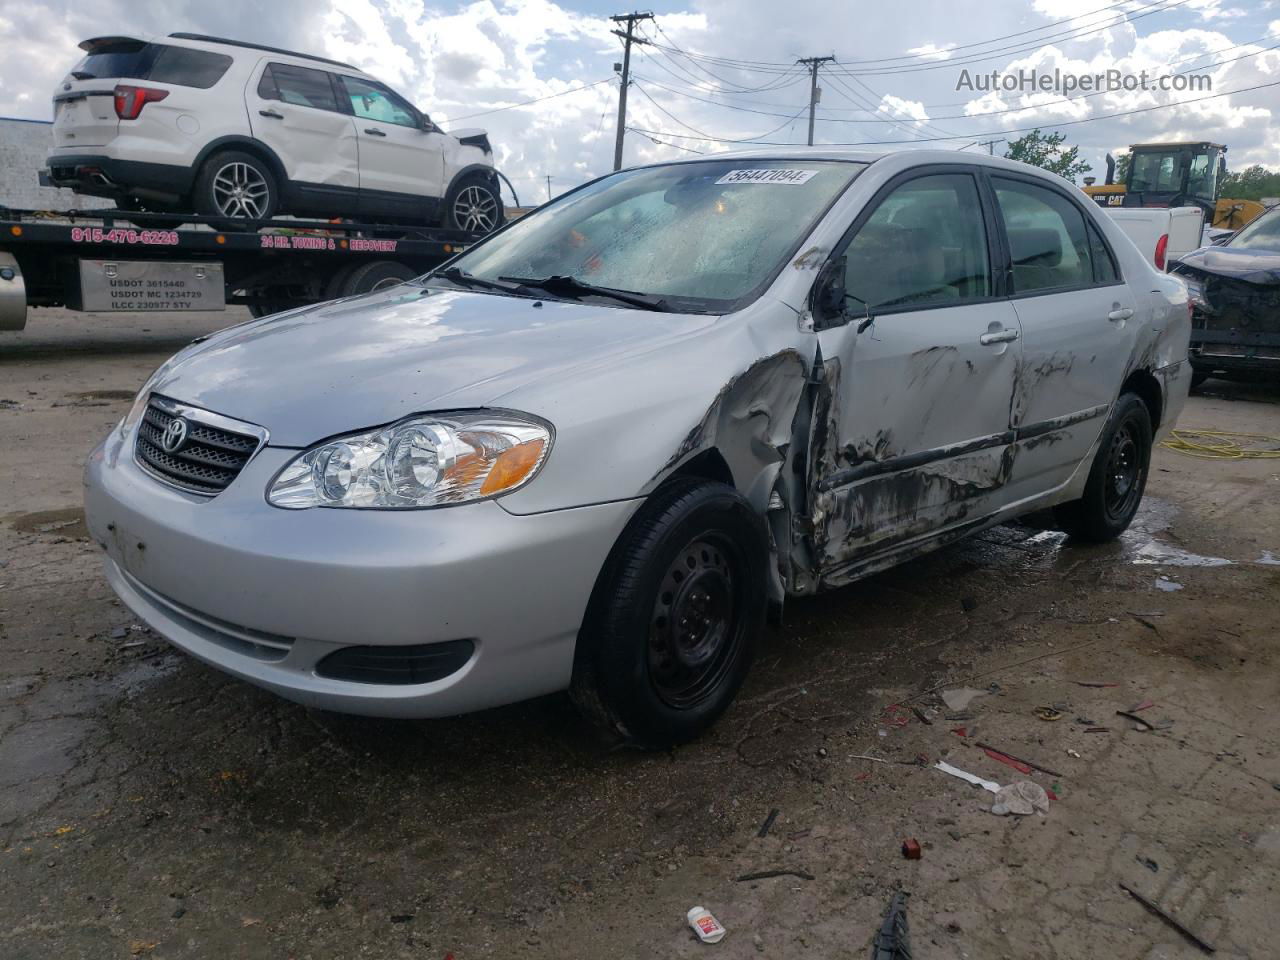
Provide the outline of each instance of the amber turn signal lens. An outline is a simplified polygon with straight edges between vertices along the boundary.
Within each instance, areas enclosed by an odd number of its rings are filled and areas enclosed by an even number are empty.
[[[545,449],[546,442],[540,438],[514,446],[503,452],[497,457],[480,490],[482,496],[494,495],[519,484],[525,480],[539,464]]]

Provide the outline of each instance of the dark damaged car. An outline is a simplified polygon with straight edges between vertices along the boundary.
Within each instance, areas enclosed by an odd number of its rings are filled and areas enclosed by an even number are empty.
[[[1194,308],[1190,341],[1190,356],[1196,384],[1213,375],[1280,378],[1280,207],[1252,221],[1223,245],[1204,247],[1184,257],[1173,270],[1186,281]]]
[[[307,705],[361,714],[432,718],[565,690],[613,734],[650,747],[694,737],[726,709],[745,678],[768,605],[838,586],[1024,513],[1051,507],[1070,535],[1101,542],[1126,529],[1142,498],[1152,445],[1175,421],[1188,391],[1188,302],[1184,282],[1156,272],[1110,220],[1068,182],[1020,163],[948,152],[865,153],[803,147],[628,169],[580,187],[473,247],[431,275],[362,297],[308,307],[225,330],[185,349],[155,373],[86,467],[86,512],[112,587],[139,617],[178,647],[227,672]]]

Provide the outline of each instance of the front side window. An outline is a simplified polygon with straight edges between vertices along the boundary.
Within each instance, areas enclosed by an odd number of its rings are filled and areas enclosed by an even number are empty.
[[[739,308],[762,293],[836,198],[865,167],[862,163],[822,160],[703,160],[624,171],[587,185],[518,220],[498,236],[462,255],[450,265],[481,279],[568,277],[597,286],[667,298],[669,310],[685,312],[726,312]]]
[[[1182,176],[1184,162],[1182,153],[1139,153],[1131,159],[1132,169],[1129,189],[1137,191],[1176,192],[1181,190]]]
[[[350,100],[352,112],[358,118],[417,128],[419,124],[417,113],[406,101],[382,87],[358,78],[347,76],[340,76],[340,80]]]
[[[846,250],[845,290],[856,301],[849,309],[873,308],[879,310],[925,306],[943,306],[988,297],[992,292],[986,233],[977,186],[970,174],[946,174],[918,177],[894,189],[879,205],[851,240]]]
[[[275,99],[286,103],[338,112],[338,105],[328,74],[323,71],[277,63],[268,64],[258,87],[259,96],[265,99]]]
[[[1093,285],[1094,277],[1090,246],[1083,213],[1070,201],[1053,190],[1021,181],[993,178],[997,202],[1009,242],[1013,278],[1014,294],[1021,294],[1053,289]]]

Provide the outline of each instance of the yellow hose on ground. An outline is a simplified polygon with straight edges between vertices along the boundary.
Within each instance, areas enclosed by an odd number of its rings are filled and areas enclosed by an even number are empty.
[[[1184,455],[1207,459],[1271,459],[1280,458],[1280,437],[1205,429],[1175,429],[1160,445]]]

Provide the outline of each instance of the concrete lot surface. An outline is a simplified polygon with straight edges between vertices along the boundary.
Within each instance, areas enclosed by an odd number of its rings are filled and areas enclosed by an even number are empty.
[[[0,337],[0,958],[512,958],[864,956],[891,893],[907,889],[914,958],[1182,958],[1204,954],[1118,887],[1122,881],[1156,902],[1228,958],[1275,958],[1280,881],[1280,501],[1280,460],[1208,461],[1158,449],[1140,522],[1116,545],[1080,548],[1032,522],[1004,527],[825,597],[788,606],[784,626],[772,628],[742,697],[708,737],[668,754],[607,750],[560,696],[449,721],[397,723],[314,713],[223,676],[170,649],[113,600],[81,518],[80,465],[154,367],[194,336],[241,315],[115,318],[36,311],[27,332]],[[1183,425],[1280,435],[1280,389],[1212,381],[1187,405]],[[1055,791],[1047,817],[994,817],[990,795],[928,766],[938,759],[1003,784],[1027,778]],[[684,919],[694,904],[707,906],[730,931],[717,946],[696,942]],[[1024,775],[988,756],[978,741],[1055,771]],[[968,686],[985,692],[963,711],[946,708],[933,691]],[[1151,731],[1115,714],[1146,701]],[[738,882],[739,875],[778,868],[809,874]],[[903,859],[903,839],[918,838],[923,858]],[[772,808],[780,811],[766,837],[756,834]]]

